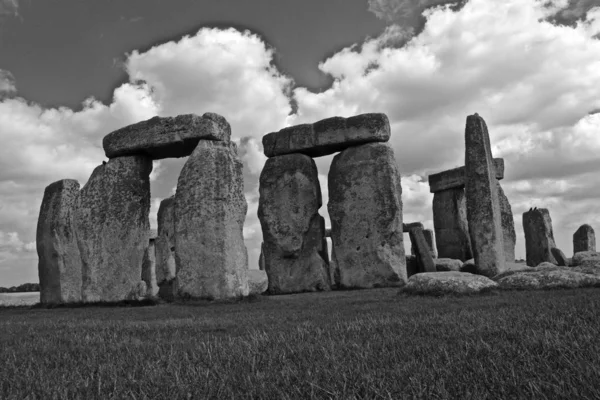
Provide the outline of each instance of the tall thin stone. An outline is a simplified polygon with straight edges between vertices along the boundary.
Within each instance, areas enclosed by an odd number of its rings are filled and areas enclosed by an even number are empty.
[[[149,176],[152,169],[152,161],[148,156],[137,155],[114,158],[96,168],[80,193],[75,220],[78,245],[82,260],[82,298],[85,302],[108,301],[121,301],[139,295],[143,257],[149,241],[149,233],[150,185]]]
[[[406,282],[406,264],[403,237],[401,186],[401,179],[392,148],[388,144],[378,143],[370,143],[345,149],[334,157],[328,177],[329,199],[328,210],[332,221],[333,262],[339,273],[340,286],[346,288],[365,288],[401,285]]]
[[[142,279],[146,284],[147,292],[145,296],[154,297],[158,294],[159,288],[157,284],[156,275],[156,262],[155,241],[155,237],[150,237],[148,246],[145,251],[144,258],[142,265]]]
[[[477,273],[486,276],[493,276],[505,270],[505,261],[501,215],[498,193],[489,135],[485,122],[478,114],[467,117],[465,136],[466,149],[465,154],[465,191],[467,207],[467,216],[470,235]]]
[[[330,286],[327,263],[324,254],[323,242],[325,238],[324,219],[317,213],[322,204],[321,193],[316,165],[313,159],[303,154],[289,154],[270,158],[266,163],[260,177],[260,193],[258,214],[263,234],[263,252],[266,270],[269,280],[269,293],[274,294],[329,290]]]
[[[497,182],[497,188],[500,207],[503,236],[503,241],[505,260],[507,262],[513,263],[515,260],[515,256],[516,234],[514,226],[514,219],[510,203],[503,190],[498,180]]]
[[[523,214],[523,226],[525,239],[526,255],[526,262],[528,266],[534,267],[543,262],[549,262],[555,264],[559,264],[552,253],[552,249],[556,247],[555,243],[550,215],[548,210],[544,208],[533,208]]]
[[[433,258],[437,258],[438,257],[436,247],[434,232],[432,229],[423,229],[423,234],[428,245],[431,251],[431,253]]]
[[[458,188],[435,192],[433,198],[433,220],[435,232],[437,253],[439,258],[444,258],[457,259],[464,261],[473,258],[468,226],[466,202],[464,188]]]
[[[185,164],[179,176],[175,198],[175,258],[177,271],[176,284],[177,296],[194,298],[221,299],[235,298],[248,295],[249,291],[247,275],[248,257],[243,237],[243,226],[247,211],[247,204],[244,194],[242,163],[237,154],[237,146],[233,143],[201,140]]]
[[[77,302],[81,301],[82,271],[81,258],[75,235],[74,222],[74,214],[79,194],[80,185],[76,180],[65,179],[53,183],[45,189],[38,220],[36,239],[36,246],[39,259],[38,268],[40,283],[40,300],[42,304]]]
[[[159,290],[158,296],[166,300],[173,300],[175,296],[175,291],[174,282],[176,275],[175,250],[175,217],[174,213],[175,197],[172,196],[161,201],[157,216],[157,237],[155,242],[156,258],[156,279]]]
[[[573,236],[573,248],[574,254],[585,251],[596,251],[596,242],[594,229],[588,224],[583,224],[585,225],[580,226]]]

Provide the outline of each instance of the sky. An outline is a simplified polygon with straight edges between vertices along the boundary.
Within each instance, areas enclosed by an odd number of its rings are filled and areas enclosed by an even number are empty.
[[[432,197],[427,182],[427,175],[464,164],[464,132],[466,116],[478,112],[488,123],[494,157],[504,157],[506,166],[502,185],[512,206],[517,234],[516,258],[525,258],[522,213],[533,207],[550,209],[557,244],[569,257],[572,253],[572,234],[584,222],[600,228],[600,0],[320,0],[117,0],[0,0],[0,286],[38,281],[35,241],[37,219],[45,186],[60,179],[77,179],[83,187],[94,168],[105,160],[101,139],[115,129],[153,117],[215,111],[228,119],[244,165],[245,194],[249,205],[244,232],[251,268],[256,268],[262,234],[257,216],[259,175],[266,159],[262,151],[261,136],[288,126],[335,116],[347,117],[366,112],[387,113],[392,127],[391,143],[402,175],[404,222],[420,221],[432,229]],[[184,159],[154,161],[151,222],[155,226],[159,201],[173,194]],[[320,211],[325,217],[330,156],[316,159],[325,203]]]

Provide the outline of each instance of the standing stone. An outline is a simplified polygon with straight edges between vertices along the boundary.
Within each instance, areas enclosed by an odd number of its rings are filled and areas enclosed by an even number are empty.
[[[131,297],[133,292],[139,290],[143,257],[149,241],[149,231],[150,187],[149,176],[152,169],[152,160],[146,156],[138,155],[114,158],[96,168],[80,193],[75,220],[78,245],[82,260],[82,298],[84,302],[111,301],[120,301]]]
[[[489,134],[484,120],[478,114],[467,117],[465,136],[466,149],[465,154],[465,189],[468,225],[477,273],[490,277],[504,271],[505,261],[501,215],[495,172],[495,168],[492,157]]]
[[[159,293],[159,288],[157,284],[156,275],[156,262],[155,241],[155,237],[152,237],[152,232],[148,246],[145,251],[144,258],[142,265],[142,279],[146,284],[147,291],[146,296],[150,297],[154,297]]]
[[[552,253],[552,249],[556,247],[553,235],[552,222],[548,210],[544,208],[534,208],[523,214],[523,226],[525,238],[526,254],[526,262],[528,266],[534,267],[543,262],[549,262],[553,264],[558,264]]]
[[[324,221],[318,212],[322,204],[321,193],[316,165],[313,159],[308,156],[300,154],[289,154],[268,159],[260,176],[260,193],[258,215],[262,228],[264,244],[263,249],[266,270],[269,280],[269,293],[275,294],[311,291],[329,290],[330,284],[327,261],[323,258],[323,243],[325,236]]]
[[[175,218],[174,213],[175,197],[173,196],[161,201],[157,216],[157,237],[155,242],[156,258],[156,279],[159,289],[158,296],[166,300],[173,300],[175,296],[174,280],[176,276],[175,249]]]
[[[574,254],[585,251],[596,251],[596,242],[594,229],[588,224],[583,224],[585,225],[580,226],[573,236],[573,242]]]
[[[500,208],[503,237],[503,242],[505,261],[512,263],[515,261],[515,256],[516,234],[514,226],[514,218],[510,204],[501,186],[499,181],[497,181],[497,189]]]
[[[463,188],[455,188],[434,193],[433,202],[433,219],[436,239],[437,255],[440,258],[446,258],[457,259],[464,261],[472,258],[471,242],[468,227],[465,193]]]
[[[403,231],[409,233],[412,255],[415,256],[418,267],[418,272],[436,272],[435,265],[433,260],[431,248],[425,237],[423,224],[419,222],[415,223],[403,224]]]
[[[425,229],[424,231],[423,229],[423,234],[428,245],[431,251],[432,256],[433,258],[437,258],[438,257],[436,248],[434,232],[432,229]]]
[[[81,259],[76,239],[73,219],[79,193],[80,185],[76,180],[65,179],[53,183],[46,187],[40,210],[37,227],[36,244],[39,259],[38,268],[40,283],[40,300],[42,304],[77,302],[81,301],[81,288],[82,282]]]
[[[247,211],[247,204],[244,195],[242,164],[237,155],[237,148],[234,143],[211,141],[201,141],[185,164],[179,176],[175,198],[175,257],[177,273],[176,282],[177,296],[212,299],[223,299],[247,296],[249,292],[247,276],[248,262],[247,250],[243,238],[243,226]]]
[[[569,265],[569,261],[565,255],[560,249],[556,248],[552,248],[551,251],[552,256],[555,258],[557,267],[558,266],[567,266]]]
[[[264,271],[265,269],[264,249],[264,243],[261,243],[261,248],[259,258],[259,263],[258,261],[259,266],[259,270]]]
[[[405,255],[403,239],[402,206],[401,196],[402,192],[400,176],[392,148],[388,144],[378,143],[371,143],[346,149],[334,157],[328,177],[329,200],[328,209],[332,224],[333,261],[339,272],[340,286],[346,288],[366,288],[403,285],[407,280]]]

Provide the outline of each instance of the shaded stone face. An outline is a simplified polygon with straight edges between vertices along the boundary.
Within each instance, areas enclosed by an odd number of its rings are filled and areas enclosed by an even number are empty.
[[[497,182],[497,189],[500,208],[503,237],[503,244],[505,259],[506,262],[515,262],[515,256],[516,234],[514,226],[514,219],[511,206],[499,182]]]
[[[175,295],[172,291],[173,287],[172,282],[176,276],[175,249],[175,218],[174,211],[175,197],[173,196],[161,201],[157,216],[157,225],[158,223],[157,237],[155,241],[156,257],[156,277],[157,285],[163,290],[159,290],[159,296],[168,300],[173,299]]]
[[[433,258],[437,258],[437,253],[435,241],[434,231],[431,229],[425,229],[424,231],[423,229],[423,234],[428,245],[431,251],[431,252]]]
[[[414,253],[418,267],[418,272],[436,272],[435,265],[431,253],[431,248],[425,239],[424,230],[421,224],[418,224],[421,226],[406,227],[403,229],[408,231],[411,242],[411,247],[414,251]]]
[[[81,301],[82,269],[80,253],[77,244],[74,227],[74,215],[79,193],[80,186],[77,181],[68,179],[55,182],[46,187],[39,214],[36,237],[36,246],[39,259],[38,268],[40,283],[40,300],[42,304],[77,302]]]
[[[464,188],[465,186],[465,166],[460,167],[434,174],[429,175],[428,180],[431,193],[436,193],[442,191],[451,189]],[[502,180],[504,176],[504,159],[500,158],[494,158],[493,161],[496,179]]]
[[[144,255],[144,259],[142,265],[142,279],[145,283],[147,289],[146,296],[153,297],[157,295],[159,290],[156,279],[156,262],[155,243],[155,239],[151,238],[147,247]]]
[[[262,141],[265,155],[271,157],[293,153],[301,153],[313,157],[329,155],[345,149],[349,147],[371,142],[388,142],[390,135],[390,125],[386,114],[376,113],[358,115],[350,118],[334,117],[325,119],[312,124],[304,124],[285,128],[277,132],[270,133],[264,136]]]
[[[346,149],[334,157],[328,177],[329,200],[328,209],[332,224],[333,261],[339,272],[340,287],[348,288],[365,288],[400,285],[407,281],[403,237],[401,189],[400,176],[393,152],[389,145],[380,143],[371,143]]]
[[[585,225],[580,226],[573,236],[573,249],[574,254],[585,251],[596,251],[596,242],[594,229],[588,224],[583,224]]]
[[[527,265],[534,267],[544,262],[549,262],[553,264],[558,264],[552,253],[552,249],[556,247],[553,235],[552,222],[548,210],[544,208],[535,208],[523,214],[523,226],[525,238],[526,254],[526,261]]]
[[[328,267],[324,254],[325,228],[323,218],[317,213],[322,204],[321,194],[316,164],[310,157],[300,154],[289,154],[268,159],[260,176],[260,193],[258,214],[263,234],[263,253],[266,271],[269,278],[269,292],[275,294],[325,290],[329,290],[330,286]]]
[[[503,271],[505,262],[501,216],[495,173],[488,131],[484,120],[476,114],[467,118],[465,133],[465,191],[469,232],[477,273],[486,276],[493,276]]]
[[[140,282],[143,257],[149,241],[149,230],[150,188],[149,175],[152,169],[152,160],[148,157],[139,155],[114,158],[96,168],[80,193],[75,220],[78,247],[82,258],[82,298],[85,302],[108,301],[120,301],[129,298],[138,287]]]
[[[230,141],[231,129],[229,124],[224,117],[214,113],[205,113],[202,117],[193,114],[189,114],[163,118],[157,117],[121,128],[105,136],[103,140],[103,146],[106,156],[110,158],[128,155],[144,154],[153,159],[158,159],[189,156],[193,151],[200,140]]]
[[[179,177],[175,199],[175,257],[177,273],[175,280],[177,296],[197,298],[216,299],[234,298],[248,295],[248,283],[247,278],[248,258],[242,232],[247,210],[247,205],[243,190],[242,164],[237,155],[237,149],[234,143],[202,140],[198,145],[184,166]]]
[[[467,216],[465,192],[462,188],[458,188],[434,193],[433,202],[433,220],[435,232],[438,257],[445,258],[458,259],[464,261],[468,260],[472,258],[471,243],[468,227]]]

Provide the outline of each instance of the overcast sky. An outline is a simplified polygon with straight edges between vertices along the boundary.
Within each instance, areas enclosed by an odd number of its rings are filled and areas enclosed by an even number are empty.
[[[431,196],[426,175],[464,164],[464,129],[466,116],[477,112],[489,123],[494,156],[506,158],[506,172],[502,185],[512,205],[517,233],[517,258],[525,258],[521,214],[533,206],[550,209],[557,244],[568,256],[572,254],[572,233],[585,222],[600,230],[600,0],[475,0],[450,2],[441,0],[119,0],[0,0],[0,287],[38,281],[35,230],[44,187],[59,179],[74,178],[84,185],[95,166],[105,160],[101,144],[103,136],[117,128],[156,116],[214,111],[229,119],[245,166],[245,189],[249,207],[244,231],[252,268],[256,268],[261,234],[257,215],[258,177],[264,163],[261,136],[288,126],[334,116],[349,116],[366,112],[386,112],[392,124],[392,143],[402,175],[405,222],[421,221],[432,229]],[[172,194],[184,160],[164,160],[153,165],[151,222],[155,225],[158,202]],[[326,179],[331,157],[317,159],[325,205],[327,200]]]

